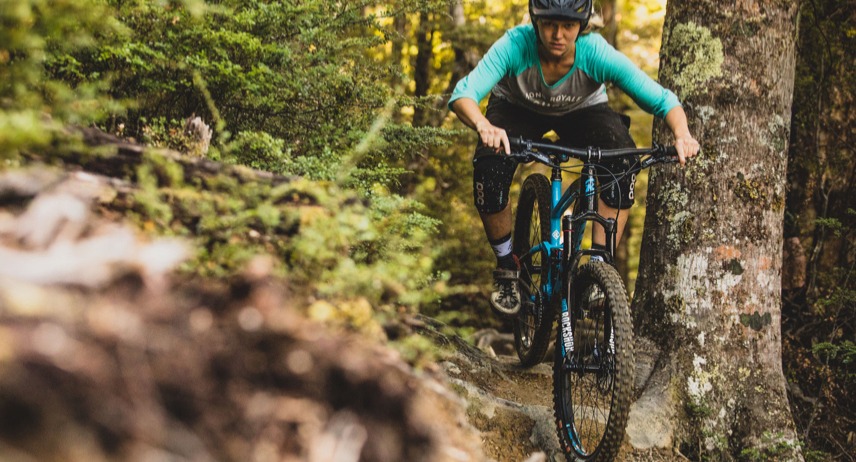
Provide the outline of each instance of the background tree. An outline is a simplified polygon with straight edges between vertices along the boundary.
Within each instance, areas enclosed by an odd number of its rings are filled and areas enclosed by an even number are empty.
[[[845,460],[856,452],[856,442],[849,431],[855,426],[856,402],[852,391],[856,388],[856,348],[854,334],[856,319],[856,213],[853,198],[856,194],[856,157],[854,153],[856,117],[852,111],[856,87],[851,71],[856,67],[856,16],[851,3],[836,1],[814,0],[801,3],[796,81],[789,157],[783,276],[783,333],[785,337],[785,369],[789,371],[791,400],[801,437],[825,459],[839,458]]]
[[[652,340],[661,353],[646,388],[631,412],[631,419],[658,419],[671,431],[668,440],[691,458],[711,457],[720,460],[762,457],[801,458],[781,367],[781,259],[787,151],[793,89],[796,5],[766,0],[728,6],[706,0],[668,3],[661,55],[660,82],[678,93],[689,115],[695,136],[702,142],[702,153],[685,168],[659,169],[651,173],[648,205],[634,308],[636,332]],[[666,129],[659,123],[654,137],[668,142]]]

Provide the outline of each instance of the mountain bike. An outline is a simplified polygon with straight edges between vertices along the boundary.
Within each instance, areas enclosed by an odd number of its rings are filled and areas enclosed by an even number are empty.
[[[598,173],[597,161],[630,157],[635,161],[623,175],[633,175],[655,164],[677,162],[675,148],[656,145],[652,148],[604,150],[593,147],[577,149],[513,138],[511,156],[522,163],[537,162],[550,167],[552,172],[550,181],[540,172],[525,177],[518,201],[513,236],[513,252],[520,261],[521,312],[514,320],[515,348],[523,366],[531,366],[543,360],[549,345],[553,322],[558,317],[553,373],[554,408],[559,440],[568,460],[611,461],[617,453],[623,437],[628,416],[634,363],[632,326],[627,292],[617,270],[613,267],[616,235],[616,219],[598,214],[597,183],[604,189],[620,179],[611,172]],[[588,222],[596,222],[604,227],[606,238],[606,251],[581,248],[584,230]],[[562,173],[571,169],[561,166],[572,159],[582,160],[580,177],[563,191]],[[591,261],[593,255],[599,255],[604,261]],[[584,256],[591,257],[587,263],[581,264]]]

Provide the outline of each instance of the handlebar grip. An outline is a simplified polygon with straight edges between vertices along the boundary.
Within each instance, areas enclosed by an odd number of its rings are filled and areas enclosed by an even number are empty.
[[[674,146],[665,146],[664,153],[662,157],[663,158],[663,162],[668,163],[678,163],[679,159],[677,151]]]
[[[526,141],[521,137],[509,137],[509,141],[511,149],[518,148],[525,148],[527,145]]]

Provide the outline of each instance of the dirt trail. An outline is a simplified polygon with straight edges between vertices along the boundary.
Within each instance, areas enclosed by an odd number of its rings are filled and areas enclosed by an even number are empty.
[[[524,369],[518,366],[517,357],[501,356],[493,359],[486,356],[481,363],[475,363],[460,355],[443,365],[453,385],[470,402],[466,413],[472,425],[481,431],[484,451],[487,456],[498,461],[524,461],[539,453],[558,454],[559,448],[554,436],[551,390],[551,373],[548,364],[541,364],[531,369]]]
[[[476,343],[483,347],[478,348],[457,337],[449,338],[439,333],[438,325],[433,325],[428,329],[438,343],[452,343],[456,352],[452,357],[440,364],[445,372],[452,387],[466,402],[468,422],[481,432],[482,447],[486,456],[499,462],[508,461],[524,461],[563,460],[555,435],[552,407],[551,367],[547,362],[528,369],[522,368],[516,356],[498,355],[493,351],[513,352],[512,335],[486,331],[476,336]]]
[[[441,364],[454,388],[468,402],[467,417],[470,423],[480,431],[485,455],[499,462],[531,462],[546,461],[565,462],[565,457],[559,446],[556,434],[552,398],[552,364],[548,356],[547,361],[528,369],[520,367],[518,357],[492,353],[494,348],[499,351],[508,351],[513,348],[510,334],[493,334],[491,343],[493,348],[485,346],[481,349],[461,343],[456,345],[458,353],[448,361]],[[637,462],[668,462],[687,460],[671,450],[633,448],[627,437],[616,461]],[[643,355],[637,366],[637,380],[643,381],[646,374],[646,361]]]

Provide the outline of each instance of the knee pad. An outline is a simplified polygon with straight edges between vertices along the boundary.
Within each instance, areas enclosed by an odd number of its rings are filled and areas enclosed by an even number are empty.
[[[602,188],[600,195],[605,204],[612,208],[625,210],[631,208],[635,202],[635,191],[636,173],[625,175],[625,172],[638,160],[634,159],[623,159],[619,161],[602,164],[603,169],[599,168],[599,179],[600,184],[605,185],[612,183],[610,186]],[[613,178],[620,178],[616,183]]]
[[[501,155],[496,155],[492,149],[489,154],[484,153],[480,156],[478,150],[473,162],[474,167],[473,178],[473,193],[476,209],[482,214],[492,214],[502,211],[508,204],[508,199],[510,188],[517,165],[516,161]]]

